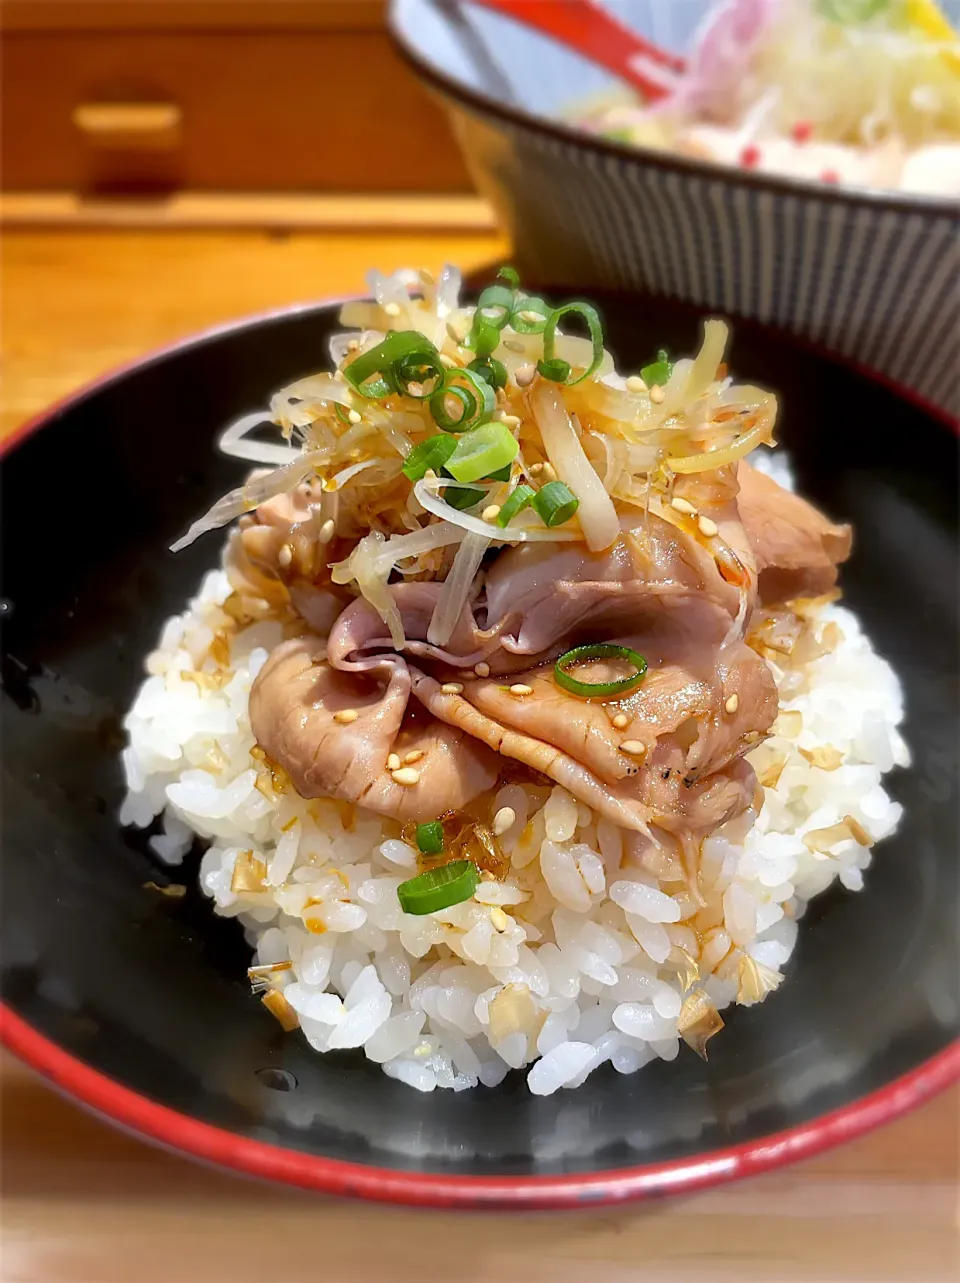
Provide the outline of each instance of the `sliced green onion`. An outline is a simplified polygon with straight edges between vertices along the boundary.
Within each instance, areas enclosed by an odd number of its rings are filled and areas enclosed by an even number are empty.
[[[473,327],[465,339],[463,345],[466,349],[476,352],[478,357],[487,357],[498,348],[501,339],[499,327],[486,323],[477,312],[474,318]]]
[[[532,488],[524,484],[519,484],[503,504],[496,519],[496,524],[502,528],[506,527],[511,520],[529,505],[537,493]]]
[[[475,317],[480,316],[484,322],[498,330],[503,329],[509,320],[511,311],[515,305],[515,294],[513,289],[502,285],[495,284],[484,289],[478,299]]]
[[[344,378],[355,391],[369,399],[381,399],[400,390],[394,370],[399,364],[408,369],[415,365],[422,369],[439,367],[439,356],[433,344],[418,331],[397,331],[391,333],[379,344],[358,356],[343,368]]]
[[[445,431],[462,432],[475,427],[492,413],[496,404],[495,390],[485,380],[469,369],[447,370],[444,384],[434,392],[429,402],[431,412],[438,426]],[[448,399],[454,400],[461,408],[461,414],[456,417],[450,415],[447,408]]]
[[[557,660],[554,667],[554,676],[556,683],[566,690],[581,697],[590,698],[617,696],[627,693],[639,685],[647,671],[647,663],[644,657],[631,648],[621,645],[600,643],[578,646],[568,651]],[[593,659],[622,659],[632,664],[636,671],[626,677],[608,682],[597,683],[583,682],[572,676],[569,670],[572,665]]]
[[[655,385],[662,387],[669,381],[673,371],[673,364],[669,361],[667,352],[662,349],[658,351],[657,361],[641,369],[641,376],[648,389]]]
[[[552,528],[562,524],[571,518],[579,507],[579,500],[562,481],[551,481],[542,487],[533,497],[532,505],[546,526]]]
[[[441,853],[444,848],[444,835],[443,824],[439,819],[425,823],[418,824],[416,830],[416,839],[418,848],[422,853],[433,855]]]
[[[414,447],[403,463],[402,472],[410,480],[415,482],[423,478],[428,470],[433,470],[439,474],[456,447],[456,438],[448,434],[437,434]]]
[[[543,366],[559,368],[566,365],[566,374],[562,379],[553,373],[544,375],[556,381],[574,385],[590,377],[599,366],[603,358],[603,332],[600,318],[595,308],[584,302],[572,302],[556,309],[550,316],[544,331],[544,357],[538,368],[544,373]],[[592,346],[592,355],[591,362],[583,372],[571,380],[569,364],[555,357],[555,346],[557,326],[563,317],[572,314],[580,316],[586,324]]]
[[[510,322],[515,332],[520,333],[539,333],[544,331],[551,313],[550,305],[542,298],[537,296],[517,297],[510,316]]]
[[[443,498],[448,505],[458,511],[462,511],[473,507],[486,497],[487,491],[477,488],[468,488],[461,486],[451,486],[444,489]]]
[[[560,358],[553,358],[549,360],[540,360],[537,364],[537,368],[540,374],[545,378],[558,383],[567,383],[572,368],[568,362]]]
[[[473,861],[461,860],[424,873],[397,886],[398,900],[403,911],[408,914],[423,915],[447,908],[469,899],[473,894],[479,882],[479,871]]]
[[[412,356],[403,358],[393,366],[393,377],[399,393],[420,400],[427,400],[444,381],[446,371],[437,354],[418,353]],[[410,385],[419,384],[421,389],[415,392]]]
[[[512,473],[512,464],[507,464],[501,468],[491,473],[487,476],[483,478],[484,480],[505,482],[510,480]]]
[[[519,275],[513,267],[508,265],[502,265],[498,272],[498,279],[503,279],[514,289],[519,288],[520,282]]]
[[[503,363],[488,354],[473,360],[467,368],[485,380],[496,389],[505,388],[507,380],[507,371]]]
[[[460,436],[455,450],[448,460],[446,466],[451,475],[458,481],[467,483],[479,480],[511,463],[519,452],[519,444],[505,423],[497,421],[486,423]]]

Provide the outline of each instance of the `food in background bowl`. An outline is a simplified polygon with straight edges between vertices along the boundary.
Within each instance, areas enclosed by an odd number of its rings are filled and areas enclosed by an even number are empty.
[[[649,106],[618,93],[574,114],[591,131],[609,139],[678,152],[762,172],[840,184],[943,195],[960,195],[960,40],[933,0],[726,0],[711,11],[699,32],[685,75],[664,100]]]
[[[436,283],[425,273],[373,278],[375,301],[346,303],[331,350],[335,371],[300,380],[223,434],[224,450],[275,467],[219,501],[176,546],[240,517],[223,559],[184,613],[168,621],[127,721],[125,823],[145,825],[163,813],[154,852],[175,863],[198,835],[208,844],[200,879],[219,913],[240,918],[258,955],[248,976],[270,1011],[319,1051],[360,1047],[391,1076],[423,1091],[494,1084],[524,1065],[534,1094],[575,1086],[607,1060],[622,1074],[679,1053],[681,1039],[703,1055],[729,1003],[756,1004],[780,985],[806,902],[834,881],[859,891],[874,842],[895,829],[901,811],[881,786],[881,774],[906,761],[898,680],[836,598],[837,567],[848,555],[851,536],[769,475],[776,400],[765,390],[733,382],[724,365],[727,325],[709,320],[694,359],[659,352],[627,379],[615,372],[595,309],[526,295],[508,268],[472,309],[459,304],[459,273],[447,268]],[[266,420],[280,428],[287,445],[250,437]]]

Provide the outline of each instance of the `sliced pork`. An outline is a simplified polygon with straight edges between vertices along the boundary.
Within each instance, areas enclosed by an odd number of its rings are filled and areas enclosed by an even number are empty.
[[[250,721],[258,744],[288,772],[297,791],[304,797],[332,797],[350,801],[401,820],[426,820],[463,806],[496,783],[499,766],[495,754],[460,730],[417,713],[416,703],[407,713],[412,678],[405,662],[397,657],[384,659],[360,672],[335,669],[327,660],[325,643],[317,637],[291,639],[277,647],[256,679],[250,695]],[[394,753],[402,760],[414,753],[416,782],[397,782],[387,760]]]
[[[741,756],[765,735],[777,715],[777,695],[769,666],[742,643],[742,623],[758,589],[764,602],[818,594],[834,584],[837,563],[849,553],[850,533],[743,463],[714,476],[680,479],[671,509],[635,514],[611,549],[595,555],[579,544],[526,544],[502,551],[481,576],[446,645],[437,648],[427,638],[441,583],[410,581],[390,585],[407,639],[399,656],[378,613],[362,598],[342,608],[328,581],[295,580],[302,614],[321,636],[287,642],[272,655],[251,693],[251,719],[259,744],[288,771],[302,795],[340,797],[400,819],[428,819],[463,806],[494,785],[506,758],[556,782],[600,814],[635,832],[666,829],[684,843],[749,807],[757,782]],[[618,702],[584,701],[556,686],[551,662],[572,645],[591,640],[619,640],[644,654],[650,668],[641,686]],[[303,487],[303,493],[277,503],[241,532],[238,565],[283,578],[281,560],[316,561],[318,544],[317,495]],[[416,782],[398,782],[389,766],[413,753]],[[602,664],[584,678],[603,682]]]
[[[798,597],[816,597],[832,589],[836,584],[839,564],[849,558],[852,540],[851,526],[834,524],[803,498],[784,489],[774,480],[742,461],[737,472],[740,485],[738,504],[743,525],[755,554],[759,575],[760,600],[766,605],[780,604]]]

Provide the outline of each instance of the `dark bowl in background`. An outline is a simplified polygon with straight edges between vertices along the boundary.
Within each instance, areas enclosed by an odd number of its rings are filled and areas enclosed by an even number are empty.
[[[297,1034],[285,1035],[245,984],[247,952],[238,923],[216,918],[195,884],[197,853],[172,872],[150,855],[144,835],[119,829],[121,723],[164,618],[179,610],[220,551],[217,537],[207,537],[175,557],[166,547],[197,513],[238,480],[242,466],[213,452],[216,432],[282,384],[326,365],[326,337],[338,327],[335,303],[289,310],[222,329],[146,359],[53,408],[7,445],[2,468],[2,863],[2,1028],[9,1046],[67,1094],[148,1138],[240,1171],[327,1191],[432,1205],[556,1207],[665,1194],[759,1171],[817,1151],[898,1115],[960,1074],[957,924],[956,440],[941,422],[881,385],[746,325],[736,333],[729,360],[736,375],[770,385],[783,397],[782,438],[793,453],[801,486],[833,514],[856,523],[858,548],[843,577],[847,598],[905,683],[913,765],[890,780],[907,811],[899,832],[879,847],[862,894],[835,889],[811,905],[784,986],[760,1007],[732,1010],[706,1064],[691,1052],[623,1078],[606,1065],[577,1090],[534,1099],[517,1073],[495,1090],[419,1095],[353,1053],[318,1057]],[[601,295],[610,346],[633,369],[660,346],[689,351],[697,340],[699,317],[693,309]],[[183,899],[164,898],[143,885],[172,879],[189,886]]]
[[[640,290],[783,328],[869,367],[952,414],[960,413],[960,371],[956,342],[960,329],[960,204],[955,200],[794,180],[626,145],[589,135],[570,121],[570,108],[578,101],[618,85],[616,77],[538,33],[463,0],[391,0],[390,23],[397,48],[445,107],[475,182],[509,233],[525,276],[589,287]],[[618,18],[667,48],[683,53],[712,0],[605,0]],[[946,0],[952,18],[960,18],[960,0]]]

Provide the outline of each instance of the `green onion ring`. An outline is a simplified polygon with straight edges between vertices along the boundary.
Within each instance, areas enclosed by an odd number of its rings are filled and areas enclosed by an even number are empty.
[[[571,519],[579,507],[579,500],[566,484],[560,481],[550,481],[537,492],[532,500],[532,505],[547,528],[556,527]]]
[[[442,821],[436,820],[418,824],[416,830],[416,839],[418,847],[422,854],[435,855],[440,854],[444,848],[445,839]]]
[[[500,389],[506,387],[507,377],[506,368],[502,362],[490,355],[476,358],[467,368],[484,379],[495,389]]]
[[[644,657],[634,650],[626,646],[606,643],[598,643],[579,646],[568,651],[557,660],[554,667],[554,678],[557,684],[569,692],[583,698],[605,698],[626,694],[639,685],[647,671],[647,663]],[[636,672],[630,676],[610,682],[598,683],[580,682],[567,671],[571,665],[587,660],[614,658],[626,660],[635,666]]]
[[[477,426],[492,413],[496,405],[496,392],[485,380],[469,369],[447,370],[443,385],[434,392],[429,401],[430,410],[437,425],[444,431],[463,432]],[[444,399],[451,395],[462,407],[463,413],[457,418],[451,417],[447,411]]]
[[[510,323],[516,333],[531,334],[544,332],[551,314],[550,305],[540,296],[516,297],[510,317]]]
[[[574,302],[562,306],[553,311],[544,330],[544,356],[542,364],[550,366],[557,360],[555,356],[555,345],[557,325],[563,316],[573,313],[580,316],[586,323],[593,349],[591,362],[583,372],[575,378],[570,378],[568,365],[568,376],[562,381],[571,386],[577,384],[591,376],[600,365],[603,358],[603,332],[600,318],[595,308],[585,302]]]
[[[470,898],[479,883],[479,871],[472,861],[460,860],[426,872],[397,886],[398,900],[403,911],[408,914],[423,915],[454,906]]]
[[[496,523],[500,528],[505,528],[511,520],[528,506],[535,496],[536,492],[530,487],[519,483],[503,504],[496,519]]]
[[[571,372],[571,367],[569,363],[561,358],[552,358],[548,360],[540,360],[537,364],[537,370],[543,377],[557,383],[567,383]]]
[[[442,369],[437,350],[424,335],[416,331],[396,331],[388,334],[382,342],[357,356],[343,368],[344,379],[354,391],[368,399],[382,399],[400,390],[396,379],[396,367],[401,365],[408,369],[415,365]]]
[[[520,282],[519,275],[513,267],[508,265],[502,265],[497,274],[498,279],[505,280],[509,286],[515,289],[519,288]]]
[[[428,400],[433,393],[443,383],[446,371],[439,359],[439,355],[432,356],[425,353],[402,358],[393,367],[393,378],[399,392],[403,395],[419,400]],[[420,383],[422,391],[418,392],[411,391],[410,387],[411,383]]]
[[[477,317],[481,317],[484,323],[498,330],[503,329],[508,321],[515,302],[515,291],[497,283],[484,289],[479,296],[474,316],[475,324]]]
[[[433,470],[439,474],[447,460],[456,448],[456,438],[449,434],[442,433],[433,436],[415,446],[405,458],[401,471],[413,483],[423,478],[428,470]]]

